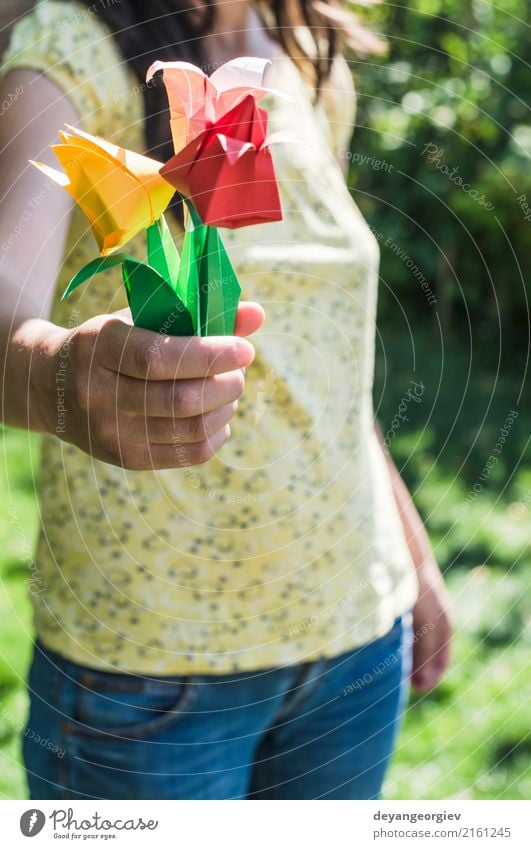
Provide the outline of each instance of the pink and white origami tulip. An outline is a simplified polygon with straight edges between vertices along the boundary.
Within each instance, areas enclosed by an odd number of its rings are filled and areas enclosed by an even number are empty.
[[[256,101],[268,93],[279,94],[263,86],[263,78],[269,60],[247,57],[241,57],[225,64],[208,77],[198,68],[186,62],[155,62],[148,71],[148,81],[158,70],[162,72],[170,106],[170,119],[175,155],[161,168],[161,175],[194,204],[203,223],[211,226],[232,228],[280,220],[282,216],[278,187],[269,146],[272,142],[294,141],[286,132],[267,136],[267,113],[258,107]]]

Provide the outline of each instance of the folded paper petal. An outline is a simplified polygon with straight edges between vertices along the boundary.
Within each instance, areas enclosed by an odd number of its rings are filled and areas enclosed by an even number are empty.
[[[250,142],[258,149],[264,145],[267,132],[267,115],[266,111],[258,107],[253,97],[249,95],[217,120],[215,124],[205,130],[205,140],[214,134],[222,134],[237,139]]]
[[[148,82],[157,72],[162,71],[170,108],[170,119],[174,148],[177,153],[181,150],[210,125],[215,123],[225,114],[249,95],[256,99],[270,93],[280,96],[285,96],[262,85],[265,70],[270,60],[248,57],[240,57],[222,65],[209,77],[194,65],[184,62],[155,62],[149,69],[147,75]]]
[[[256,57],[238,57],[223,64],[213,72],[210,79],[217,91],[221,93],[241,88],[249,90],[264,91],[263,82],[266,67],[271,64],[270,60]]]
[[[216,137],[212,141],[204,155],[191,162],[186,158],[186,150],[172,158],[163,169],[164,176],[182,193],[191,198],[203,222],[211,226],[234,228],[255,224],[281,220],[282,214],[278,189],[271,154],[268,148],[257,151],[253,148],[247,149],[231,164],[220,138]]]
[[[282,215],[278,188],[266,132],[267,128],[267,113],[259,108],[252,96],[248,96],[163,165],[161,173],[179,192],[192,200],[203,223],[213,226],[235,228],[247,225],[281,220]]]
[[[122,247],[138,233],[153,224],[163,214],[175,191],[160,174],[161,163],[70,127],[70,132],[60,132],[61,143],[53,146],[54,152],[64,171],[60,172],[41,163],[33,163],[56,182],[68,191],[87,216],[102,255],[106,255]]]

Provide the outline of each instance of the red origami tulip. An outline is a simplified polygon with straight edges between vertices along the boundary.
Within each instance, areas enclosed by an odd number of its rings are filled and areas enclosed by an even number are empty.
[[[179,192],[193,201],[203,223],[213,226],[235,228],[247,225],[281,220],[282,214],[277,182],[269,146],[274,137],[267,138],[267,113],[258,107],[253,96],[248,95],[232,109],[208,127],[163,166],[160,173]]]
[[[277,133],[267,138],[267,113],[257,106],[256,100],[268,93],[286,96],[263,87],[263,76],[269,60],[247,57],[241,57],[224,64],[209,77],[196,67],[184,62],[156,62],[148,71],[148,80],[158,71],[162,71],[170,108],[170,120],[175,154],[159,172],[181,193],[192,200],[204,224],[234,228],[252,224],[280,220],[282,216],[278,188],[269,146],[272,142],[294,141],[287,133]]]

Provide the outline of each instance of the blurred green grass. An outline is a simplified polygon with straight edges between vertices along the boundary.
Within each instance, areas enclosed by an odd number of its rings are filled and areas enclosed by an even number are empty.
[[[424,322],[414,322],[406,329],[397,306],[395,317],[380,326],[376,374],[375,401],[383,433],[387,431],[411,380],[424,385],[420,403],[408,405],[407,418],[390,441],[393,455],[427,524],[434,549],[451,592],[455,632],[452,667],[441,685],[431,694],[411,698],[399,744],[385,789],[385,797],[399,799],[490,798],[527,799],[531,791],[531,745],[530,728],[531,682],[529,655],[531,612],[530,574],[531,470],[529,462],[530,411],[521,394],[523,369],[517,355],[501,366],[491,346],[477,347],[458,335],[440,334]],[[499,455],[492,453],[511,410],[516,412]],[[485,465],[491,455],[499,459],[485,475]]]
[[[519,390],[519,370],[507,371],[500,382],[497,369],[476,351],[471,377],[467,380],[467,348],[460,339],[445,339],[444,350],[438,351],[430,332],[416,330],[410,347],[404,346],[402,336],[391,322],[381,331],[377,361],[376,404],[382,428],[386,432],[411,378],[426,386],[420,403],[409,406],[408,417],[392,439],[392,451],[426,520],[439,562],[447,573],[455,617],[456,633],[452,669],[442,684],[430,695],[412,697],[385,790],[386,799],[487,798],[527,799],[531,794],[529,718],[531,695],[529,660],[531,598],[529,592],[531,493],[531,473],[525,462],[530,422],[520,407],[496,468],[467,508],[463,506],[474,486],[510,409],[514,409]],[[38,520],[35,491],[39,440],[20,432],[4,430],[2,474],[3,501],[0,522],[0,798],[24,798],[27,792],[20,762],[20,735],[27,708],[24,682],[29,658],[31,619],[26,585]]]
[[[2,444],[3,461],[0,465],[0,491],[3,495],[0,513],[0,798],[22,799],[28,796],[20,761],[20,733],[23,729],[27,710],[27,701],[24,683],[30,657],[31,639],[31,612],[26,583],[31,573],[32,552],[38,526],[38,512],[35,494],[37,481],[39,446],[38,438],[20,431],[4,429]]]

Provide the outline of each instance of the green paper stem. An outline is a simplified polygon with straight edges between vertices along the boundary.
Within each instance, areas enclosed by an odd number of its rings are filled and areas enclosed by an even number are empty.
[[[177,284],[177,291],[185,304],[192,318],[195,335],[201,336],[201,300],[200,277],[201,258],[205,239],[205,228],[203,224],[198,227],[185,230],[182,249],[181,262]]]
[[[185,211],[188,215],[194,228],[197,227],[203,226],[199,215],[191,199],[181,195],[183,202],[183,204]],[[185,215],[185,226],[186,224],[186,213]]]
[[[209,336],[214,335],[233,335],[241,291],[241,288],[218,231],[216,228],[208,227],[202,255],[199,285],[201,296],[201,335]]]
[[[166,281],[171,287],[175,290],[180,263],[179,255],[164,216],[160,216],[162,217],[150,227],[146,232],[148,259],[148,264],[156,270]]]

